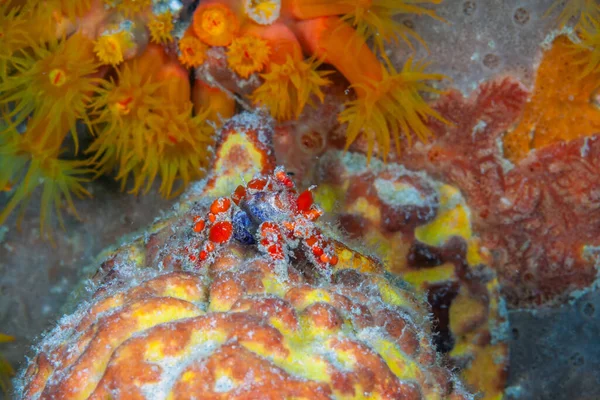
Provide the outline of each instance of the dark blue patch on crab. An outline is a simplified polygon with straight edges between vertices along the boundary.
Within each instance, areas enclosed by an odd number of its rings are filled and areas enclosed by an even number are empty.
[[[266,199],[266,193],[260,192],[254,195],[249,199],[242,203],[242,207],[248,214],[251,220],[258,226],[263,222],[277,220],[277,216],[280,212]]]
[[[256,230],[256,226],[245,211],[239,211],[234,214],[232,219],[233,227],[233,236],[235,240],[242,244],[251,245],[257,243],[254,237],[254,233]]]

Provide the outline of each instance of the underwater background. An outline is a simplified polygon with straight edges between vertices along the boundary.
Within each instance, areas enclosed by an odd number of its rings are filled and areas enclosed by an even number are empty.
[[[600,99],[600,2],[593,0],[478,1],[440,0],[114,0],[3,0],[0,7],[0,333],[0,398],[137,398],[164,398],[192,393],[210,398],[367,398],[600,399],[598,248],[600,237]],[[119,355],[150,344],[136,342],[143,332],[160,342],[165,325],[179,332],[208,332],[208,328],[187,326],[185,321],[213,318],[225,340],[211,337],[200,344],[180,344],[193,355],[173,362],[164,346],[152,359],[165,373],[164,382],[137,394],[120,370],[147,364],[118,365]],[[126,321],[125,308],[149,324],[122,334],[108,319],[115,314]],[[212,372],[186,387],[182,368],[195,362]],[[338,346],[340,336],[377,354],[374,359]],[[273,385],[244,386],[249,373],[273,380]],[[264,343],[242,330],[243,324],[263,333]],[[107,343],[115,348],[101,356],[89,350]],[[251,303],[262,295],[278,305]],[[294,322],[280,316],[287,306]],[[157,306],[137,309],[141,300]],[[237,371],[232,364],[246,365],[249,370]],[[142,367],[139,379],[151,379]]]

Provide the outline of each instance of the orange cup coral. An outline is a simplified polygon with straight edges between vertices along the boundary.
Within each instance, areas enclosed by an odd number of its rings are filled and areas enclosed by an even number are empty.
[[[400,132],[402,132],[410,143],[412,132],[421,140],[425,140],[431,135],[426,123],[430,117],[446,123],[444,118],[427,104],[421,93],[426,92],[437,94],[441,93],[426,82],[443,80],[444,75],[425,73],[426,64],[407,61],[399,73],[393,70],[389,71],[383,67],[376,56],[370,49],[361,35],[337,17],[326,17],[303,21],[298,24],[298,29],[301,33],[304,45],[310,52],[324,58],[325,61],[335,66],[349,80],[357,95],[357,99],[350,102],[339,116],[339,122],[348,124],[347,139],[347,148],[362,131],[368,138],[368,160],[371,156],[376,142],[386,159],[391,147],[391,139],[393,138],[397,152],[400,152]],[[360,59],[360,64],[354,61]]]
[[[253,73],[262,71],[265,66],[269,61],[271,53],[271,49],[267,41],[252,35],[245,35],[234,39],[227,50],[227,61],[230,68],[243,78],[247,78]]]
[[[239,32],[240,27],[239,22],[237,17],[229,7],[220,3],[209,3],[207,4],[202,4],[195,10],[193,21],[193,29],[196,35],[205,43],[211,46],[228,46]]]
[[[208,50],[208,46],[195,36],[191,35],[185,35],[179,42],[179,60],[186,68],[194,68],[203,64],[206,59],[206,51]]]
[[[264,81],[250,96],[255,104],[265,106],[276,120],[287,120],[298,118],[305,106],[311,102],[311,97],[315,96],[323,101],[324,95],[321,88],[331,83],[326,77],[330,72],[317,70],[321,63],[314,58],[305,60],[299,43],[295,36],[287,26],[282,23],[276,23],[269,26],[256,26],[249,32],[259,36],[268,42],[272,50],[271,60],[267,68],[267,72],[261,75]]]

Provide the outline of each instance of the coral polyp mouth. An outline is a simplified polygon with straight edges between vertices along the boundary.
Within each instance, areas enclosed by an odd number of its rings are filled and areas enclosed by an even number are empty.
[[[132,96],[123,99],[115,103],[114,107],[117,112],[122,115],[127,115],[131,112],[134,99]]]
[[[50,83],[54,86],[59,87],[63,86],[67,81],[67,75],[65,71],[59,68],[51,70],[48,76],[49,76]]]
[[[204,13],[202,19],[202,26],[205,31],[209,34],[215,36],[219,35],[223,33],[225,29],[225,24],[224,19],[226,18],[223,11],[218,9],[214,9],[216,10],[211,10]]]

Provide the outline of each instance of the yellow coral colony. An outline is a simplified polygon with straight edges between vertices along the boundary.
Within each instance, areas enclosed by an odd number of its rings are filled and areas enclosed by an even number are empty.
[[[41,3],[26,0],[1,3],[0,9],[0,106],[4,112],[0,150],[4,160],[11,160],[0,174],[0,186],[7,188],[23,182],[19,190],[12,190],[9,205],[0,216],[0,223],[43,182],[47,187],[43,212],[47,214],[48,205],[59,206],[63,196],[71,206],[70,190],[84,196],[83,174],[89,172],[87,164],[58,162],[66,135],[72,133],[77,153],[76,121],[83,120],[97,136],[89,150],[98,173],[116,168],[123,186],[133,176],[133,193],[149,187],[158,175],[162,178],[161,192],[167,196],[178,192],[173,183],[179,178],[185,183],[197,176],[209,155],[210,130],[201,117],[205,111],[195,113],[190,99],[172,101],[176,87],[190,93],[186,70],[176,71],[177,67],[164,55],[151,62],[136,54],[137,64],[127,61],[140,47],[140,39],[126,25],[111,28],[102,25],[101,19],[110,24],[110,15],[138,18],[146,24],[152,45],[168,45],[173,39],[174,19],[170,12],[153,14],[150,0],[106,0],[102,2],[57,0]],[[372,37],[381,53],[383,43],[396,37],[421,39],[414,32],[391,18],[400,13],[414,13],[439,18],[422,4],[437,4],[438,0],[401,1],[379,0],[357,2],[334,0],[319,3],[312,0],[292,0],[292,17],[297,20],[326,16],[309,21],[318,25],[309,38],[297,39],[303,30],[291,30],[290,12],[280,19],[281,3],[275,0],[246,0],[234,10],[224,3],[204,2],[195,10],[192,24],[178,44],[180,63],[189,68],[198,67],[206,61],[208,46],[226,46],[227,66],[243,79],[259,73],[261,84],[249,96],[256,106],[263,106],[278,120],[296,119],[314,99],[323,101],[328,72],[321,69],[322,61],[335,65],[350,82],[357,96],[339,116],[340,121],[348,124],[348,144],[363,131],[370,140],[369,156],[376,141],[385,157],[393,139],[399,149],[399,132],[425,139],[429,134],[426,122],[429,117],[441,119],[423,100],[421,92],[438,93],[426,82],[441,79],[441,75],[424,73],[424,64],[409,61],[399,73],[382,65],[364,41]],[[339,43],[357,42],[364,64],[340,54]],[[98,30],[82,29],[79,21],[93,21]],[[322,39],[323,27],[332,27],[331,38]],[[305,60],[300,42],[314,56]],[[152,106],[152,101],[161,101],[161,107]],[[111,80],[99,78],[107,72]],[[231,113],[228,99],[225,114]],[[246,15],[241,19],[242,8]]]

